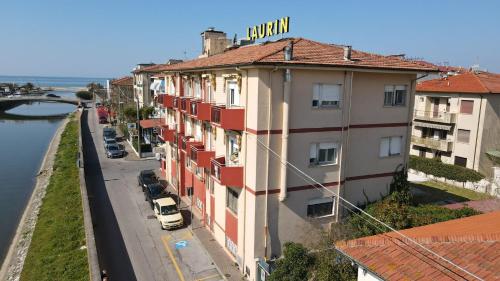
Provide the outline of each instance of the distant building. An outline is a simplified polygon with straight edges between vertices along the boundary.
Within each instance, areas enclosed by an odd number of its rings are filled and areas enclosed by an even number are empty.
[[[116,79],[110,81],[110,98],[112,103],[118,105],[123,104],[125,105],[134,103],[134,98],[133,77],[131,76],[127,76]]]
[[[440,78],[426,81],[417,84],[417,89],[413,119],[411,154],[429,158],[438,158],[445,163],[458,165],[478,171],[490,177],[495,173],[492,168],[495,164],[494,156],[500,149],[500,75],[481,71],[461,71],[453,74],[449,73]]]
[[[425,250],[408,239],[393,232],[337,243],[336,248],[358,265],[358,281],[397,280],[441,280],[445,281],[460,280],[500,280],[500,211],[489,213],[398,231],[428,249],[478,277],[478,279],[437,256]]]

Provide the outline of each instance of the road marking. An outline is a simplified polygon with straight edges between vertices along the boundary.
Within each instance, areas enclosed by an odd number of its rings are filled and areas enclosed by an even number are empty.
[[[194,280],[197,281],[201,281],[210,279],[218,277],[220,277],[220,275],[218,274],[210,276],[209,276],[199,279]]]
[[[165,248],[166,249],[169,256],[174,265],[175,268],[180,280],[183,281],[185,281],[184,277],[181,271],[173,254],[168,244],[168,240],[171,238],[167,236],[162,236],[161,238]]]

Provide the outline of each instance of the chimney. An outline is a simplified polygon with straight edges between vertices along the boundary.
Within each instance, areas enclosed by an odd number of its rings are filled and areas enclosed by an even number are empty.
[[[209,27],[207,30],[201,33],[202,41],[202,54],[198,57],[206,57],[211,56],[217,54],[223,53],[227,46],[230,46],[232,40],[227,38],[226,33],[217,30],[213,27]]]
[[[351,59],[352,46],[348,45],[344,46],[343,47],[343,56],[344,60],[348,61],[352,60]]]
[[[293,43],[291,40],[285,48],[284,51],[284,59],[285,61],[289,61],[293,60]]]

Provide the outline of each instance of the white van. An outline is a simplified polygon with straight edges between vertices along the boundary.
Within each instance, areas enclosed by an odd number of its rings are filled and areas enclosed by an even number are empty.
[[[162,229],[170,229],[183,226],[183,218],[177,207],[175,201],[170,197],[165,197],[167,198],[162,198],[154,200],[154,212],[156,217],[160,223]]]

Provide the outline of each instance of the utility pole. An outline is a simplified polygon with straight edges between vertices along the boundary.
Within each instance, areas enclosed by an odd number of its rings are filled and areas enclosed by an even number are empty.
[[[138,96],[136,97],[137,103],[137,128],[138,148],[137,148],[138,150],[139,158],[141,158],[141,150],[140,135],[140,114],[139,109],[140,111],[139,104],[139,100]]]

